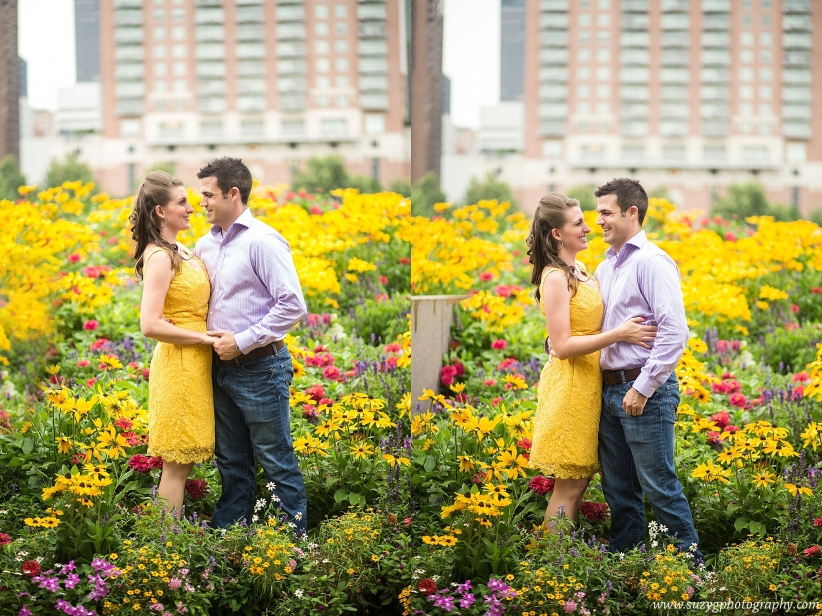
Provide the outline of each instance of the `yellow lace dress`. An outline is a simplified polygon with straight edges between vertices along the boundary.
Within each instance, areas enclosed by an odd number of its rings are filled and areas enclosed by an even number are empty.
[[[160,456],[167,461],[185,464],[202,462],[214,455],[215,427],[211,373],[212,349],[209,345],[183,345],[157,342],[150,365],[148,410],[149,420],[149,455]],[[206,321],[210,292],[210,281],[204,265],[190,253],[183,252],[188,260],[183,262],[181,270],[172,281],[164,303],[163,318],[181,328],[202,332],[207,331]],[[145,254],[144,263],[162,248],[156,248]]]
[[[564,360],[550,358],[541,372],[538,389],[538,400],[529,466],[560,479],[572,479],[589,477],[599,470],[597,450],[601,402],[602,379],[599,362],[600,351],[580,357]],[[572,335],[590,335],[600,333],[604,307],[599,290],[581,281],[570,303],[570,323]],[[555,268],[544,271],[542,282],[547,274]],[[578,261],[577,266],[585,272],[584,266]],[[541,310],[546,311],[541,301]]]

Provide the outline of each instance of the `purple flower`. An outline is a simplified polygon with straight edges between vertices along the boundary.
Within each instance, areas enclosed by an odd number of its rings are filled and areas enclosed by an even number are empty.
[[[32,612],[29,606],[27,605],[26,605],[21,608],[19,612],[19,616],[31,616]]]
[[[472,588],[471,580],[466,580],[466,582],[457,586],[455,591],[460,594],[464,594],[470,592]]]
[[[66,576],[64,583],[67,589],[74,589],[78,583],[79,583],[80,579],[78,575],[74,573],[70,573],[70,574]]]
[[[447,612],[451,612],[454,608],[454,600],[452,596],[446,595],[439,595],[434,597],[434,605],[446,611]],[[429,596],[429,601],[431,598]]]
[[[475,598],[474,594],[470,593],[465,593],[462,597],[459,602],[460,607],[464,609],[468,609],[475,602]]]
[[[571,613],[575,611],[577,607],[577,603],[573,601],[566,601],[564,607],[564,611],[567,613]]]

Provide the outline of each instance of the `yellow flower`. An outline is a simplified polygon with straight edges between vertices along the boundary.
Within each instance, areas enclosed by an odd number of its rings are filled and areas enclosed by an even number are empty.
[[[775,475],[769,471],[765,470],[762,470],[752,476],[753,483],[759,487],[764,487],[771,484],[775,482]]]
[[[793,484],[786,483],[785,486],[791,494],[791,495],[796,496],[797,494],[810,496],[814,495],[811,489],[803,486],[797,486]]]
[[[712,461],[708,461],[707,463],[700,464],[691,474],[692,477],[708,482],[718,481],[726,484],[730,483],[727,477],[731,476],[731,470],[714,465]]]

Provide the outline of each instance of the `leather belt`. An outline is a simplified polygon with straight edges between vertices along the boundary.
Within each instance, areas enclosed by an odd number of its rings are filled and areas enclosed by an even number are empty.
[[[641,368],[632,368],[634,369],[620,370],[603,370],[603,380],[608,385],[622,384],[637,379],[641,373]]]
[[[234,359],[228,360],[218,359],[219,363],[223,365],[240,365],[266,357],[274,354],[283,348],[285,344],[282,340],[278,340],[258,348],[254,349],[246,354],[242,354]]]

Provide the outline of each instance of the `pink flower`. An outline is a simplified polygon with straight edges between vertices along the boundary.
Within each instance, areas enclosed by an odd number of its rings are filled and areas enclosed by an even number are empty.
[[[171,591],[179,589],[182,583],[180,579],[179,579],[175,577],[170,579],[169,578],[168,586]]]
[[[375,296],[375,301],[379,302],[383,301],[387,301],[390,297],[386,294],[384,293],[380,293],[376,295]]]
[[[497,381],[494,379],[485,379],[487,380],[483,381],[483,385],[487,387],[492,387],[496,385]]]
[[[725,240],[731,242],[735,242],[737,241],[737,237],[736,236],[733,232],[729,231],[724,234],[724,236]]]
[[[480,276],[480,280],[483,281],[489,281],[493,279],[495,275],[491,272],[483,272]]]
[[[131,420],[123,417],[118,417],[114,422],[114,426],[122,430],[129,430],[132,428],[132,424]]]
[[[320,207],[316,205],[312,205],[309,209],[311,214],[314,215],[322,215],[322,211]]]
[[[745,395],[739,393],[735,393],[730,396],[729,403],[733,406],[740,408],[746,408],[748,405],[748,401]]]
[[[99,322],[95,320],[91,319],[91,320],[86,321],[83,326],[85,330],[91,331],[96,330],[99,326]]]
[[[800,310],[799,306],[795,304],[791,304],[791,309],[794,314],[798,314]]]
[[[502,397],[497,397],[491,400],[492,407],[493,406],[497,407],[502,400]]]
[[[96,382],[97,382],[97,378],[95,377],[93,377],[86,381],[85,385],[89,388],[93,387]]]
[[[492,348],[496,350],[500,350],[505,349],[508,345],[507,341],[503,339],[498,339],[492,342]]]
[[[820,552],[820,547],[817,545],[815,545],[805,549],[803,552],[804,556],[809,558],[818,555]]]
[[[379,278],[379,280],[382,285],[386,285],[388,283],[388,279],[386,276],[382,275],[380,275]]]
[[[577,603],[573,601],[568,600],[567,602],[566,600],[564,607],[564,611],[567,613],[571,613],[577,610]]]
[[[793,382],[797,382],[804,383],[809,381],[810,377],[808,373],[803,371],[793,375],[792,380]]]
[[[341,373],[338,367],[332,366],[327,366],[323,372],[323,377],[327,379],[334,380],[339,380]]]
[[[720,432],[712,431],[708,431],[707,434],[707,439],[709,444],[711,445],[715,445],[719,443],[719,439],[718,438],[720,434]]]
[[[0,533],[0,546],[8,545],[8,544],[12,543],[12,539],[9,535],[4,533]]]
[[[517,442],[517,447],[518,447],[527,451],[529,451],[532,447],[532,442],[530,439],[526,438],[522,438],[521,440]]]
[[[70,263],[75,263],[81,260],[81,255],[77,253],[73,253],[67,256],[67,258]]]
[[[547,494],[553,492],[555,483],[555,478],[547,478],[540,475],[531,479],[529,483],[529,488],[533,491],[541,496],[545,496]]]
[[[822,527],[822,516],[817,518],[813,521],[813,526],[816,527]]]
[[[109,340],[105,338],[99,338],[93,342],[90,346],[90,351],[97,351],[104,348],[109,344]]]
[[[730,422],[730,414],[726,411],[721,411],[711,416],[710,419],[716,423],[720,429],[724,429]]]
[[[90,366],[90,361],[85,359],[82,359],[77,362],[77,367],[82,368]]]
[[[305,394],[309,396],[316,402],[317,402],[325,396],[325,387],[321,384],[316,384],[309,387],[305,389]]]
[[[386,345],[384,349],[386,353],[396,353],[401,352],[402,348],[401,344],[397,343],[391,343],[387,345]]]
[[[145,474],[151,471],[154,467],[152,458],[142,454],[136,454],[130,458],[127,465],[132,469],[141,474]]]

